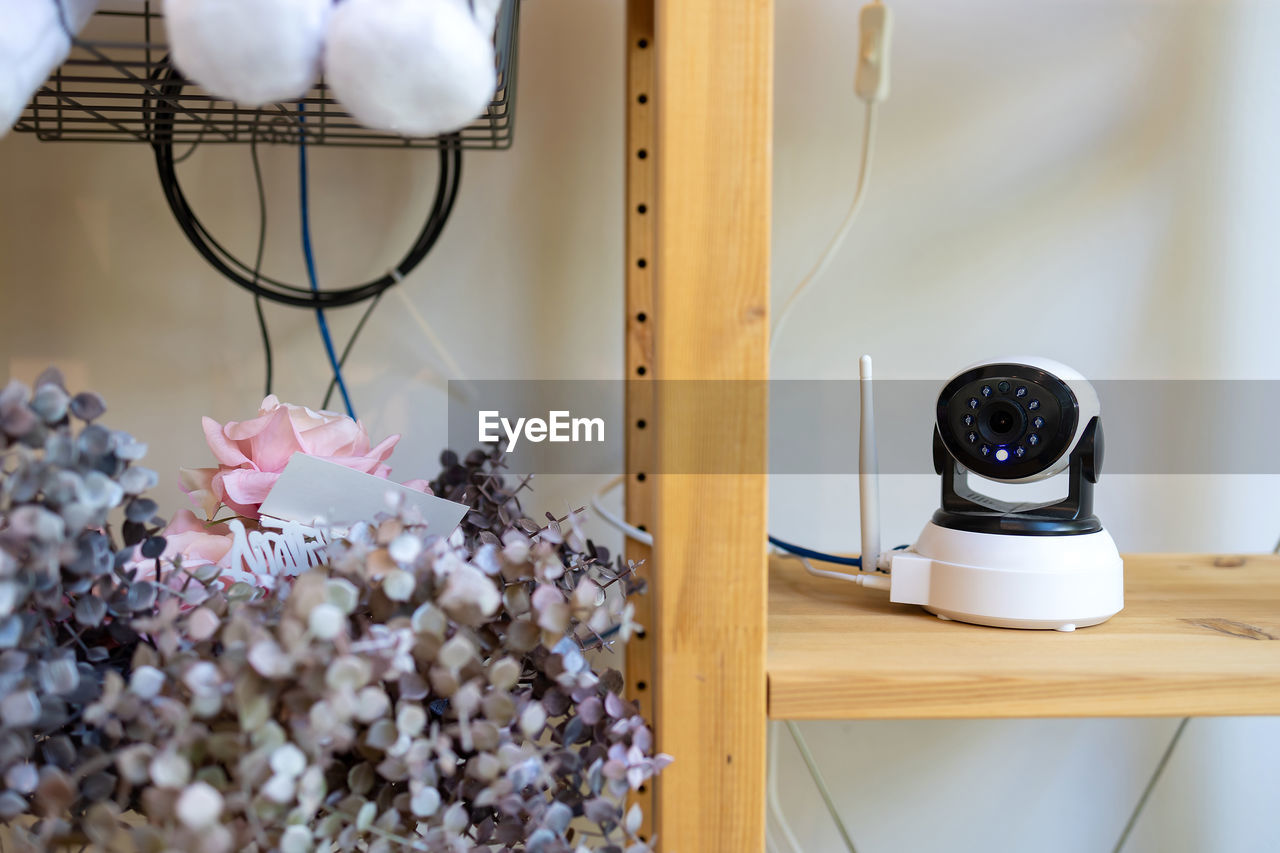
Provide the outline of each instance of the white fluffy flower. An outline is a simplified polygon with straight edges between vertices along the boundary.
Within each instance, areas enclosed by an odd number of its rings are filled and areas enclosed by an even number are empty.
[[[334,11],[330,25],[325,62],[326,79],[343,106],[365,126],[410,136],[431,135],[456,131],[484,112],[497,86],[494,46],[492,40],[495,3],[463,0],[344,0]]]
[[[324,36],[333,0],[166,0],[164,12],[174,63],[187,76],[215,95],[250,107],[302,96],[319,76]]]

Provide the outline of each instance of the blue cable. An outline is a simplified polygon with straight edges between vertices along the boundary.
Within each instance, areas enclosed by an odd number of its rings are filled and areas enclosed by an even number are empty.
[[[305,105],[299,102],[298,109],[300,126],[299,137],[299,178],[302,244],[310,286],[313,293],[318,293],[319,289],[310,232],[308,192],[308,171],[305,126]],[[315,310],[319,328],[334,377],[337,383],[348,416],[355,420],[356,417],[336,353],[323,309],[318,306]]]
[[[783,551],[797,556],[831,563],[862,568],[862,557],[846,557],[813,550],[805,547],[785,542],[770,535],[767,539],[769,543]],[[908,545],[900,545],[892,550],[905,550]]]
[[[797,556],[824,561],[835,564],[857,567],[862,568],[862,557],[845,557],[817,551],[785,542],[769,535],[768,542],[781,550]]]

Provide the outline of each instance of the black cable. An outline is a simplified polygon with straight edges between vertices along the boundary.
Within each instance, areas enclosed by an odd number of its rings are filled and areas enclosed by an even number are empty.
[[[255,123],[250,142],[250,152],[258,198],[260,218],[259,235],[253,277],[254,282],[258,282],[265,247],[267,220],[266,193],[257,149],[258,129]],[[253,299],[263,345],[265,362],[265,387],[264,396],[270,396],[272,392],[273,378],[273,357],[271,340],[262,305],[261,295],[254,293]]]
[[[379,303],[383,294],[379,292],[369,303],[348,340],[344,348],[339,361],[339,369],[345,368],[347,360],[357,340],[370,316],[374,311]],[[327,410],[333,394],[337,386],[336,373],[331,379],[322,404],[321,408]]]
[[[437,241],[456,201],[461,178],[461,151],[459,138],[455,134],[441,140],[440,170],[434,202],[422,228],[402,260],[383,276],[360,285],[314,292],[310,289],[282,282],[254,271],[224,248],[208,231],[192,210],[177,179],[172,141],[176,108],[174,104],[186,83],[168,63],[157,79],[158,97],[144,105],[153,122],[150,130],[159,178],[167,201],[179,225],[198,252],[216,269],[234,283],[265,299],[297,307],[316,308],[335,308],[354,304],[376,297],[400,281],[418,265]]]
[[[205,133],[208,125],[212,120],[212,115],[214,107],[211,101],[211,105],[205,117],[205,124],[201,126],[194,141],[190,145],[186,152],[175,157],[174,161],[175,165],[183,163],[193,155],[203,142]],[[256,135],[257,122],[255,120],[255,139]]]
[[[265,377],[264,396],[272,395],[273,375],[273,364],[272,347],[270,336],[262,306],[261,298],[258,294],[254,294],[253,299],[264,351],[265,369]]]

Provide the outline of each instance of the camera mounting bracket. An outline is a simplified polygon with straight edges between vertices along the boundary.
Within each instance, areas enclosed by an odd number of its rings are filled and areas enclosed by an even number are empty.
[[[932,517],[933,524],[946,528],[981,533],[1035,536],[1062,536],[1095,533],[1103,529],[1101,523],[1093,513],[1093,486],[1097,481],[1102,467],[1104,444],[1100,419],[1096,415],[1090,421],[1070,454],[1068,471],[1069,493],[1063,500],[1040,503],[1020,503],[996,499],[977,491],[968,484],[969,471],[948,452],[936,425],[933,434],[933,459],[935,471],[942,476],[941,506]]]

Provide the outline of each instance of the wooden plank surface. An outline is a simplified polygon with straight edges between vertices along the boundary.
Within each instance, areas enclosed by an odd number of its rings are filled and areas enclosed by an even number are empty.
[[[626,127],[624,157],[626,176],[624,207],[625,237],[624,269],[625,295],[626,456],[625,517],[631,524],[653,530],[653,480],[649,475],[654,471],[653,331],[654,323],[653,274],[655,168],[656,155],[642,159],[633,155],[638,150],[654,151],[655,129],[653,102],[654,91],[653,0],[628,0],[625,37],[627,62],[625,97]],[[646,718],[653,719],[656,664],[655,646],[650,633],[639,633],[626,644],[625,665],[628,698],[638,703]],[[652,786],[644,785],[630,799],[641,806],[644,816],[640,836],[647,839],[653,834],[654,799]],[[641,564],[640,574],[652,582],[653,563],[650,547],[627,538],[626,557]],[[634,596],[635,622],[648,629],[654,625],[654,595]]]
[[[1107,623],[1070,633],[1008,630],[944,622],[913,606],[891,604],[884,592],[808,575],[797,561],[778,557],[771,561],[769,616],[769,709],[771,718],[810,719],[1233,715],[1280,714],[1280,557],[1269,555],[1238,556],[1151,554],[1126,556],[1126,608]]]
[[[740,853],[764,849],[766,694],[765,667],[767,562],[765,553],[766,493],[767,365],[773,55],[773,0],[655,0],[656,120],[656,238],[654,263],[654,367],[660,387],[655,402],[658,473],[654,477],[654,559],[658,688],[655,697],[657,747],[676,758],[656,785],[656,830],[662,851],[684,853]],[[667,396],[668,380],[710,380],[720,383],[713,412],[682,394]],[[726,473],[702,473],[680,467],[687,461],[714,457]],[[647,150],[630,156],[647,160]]]

